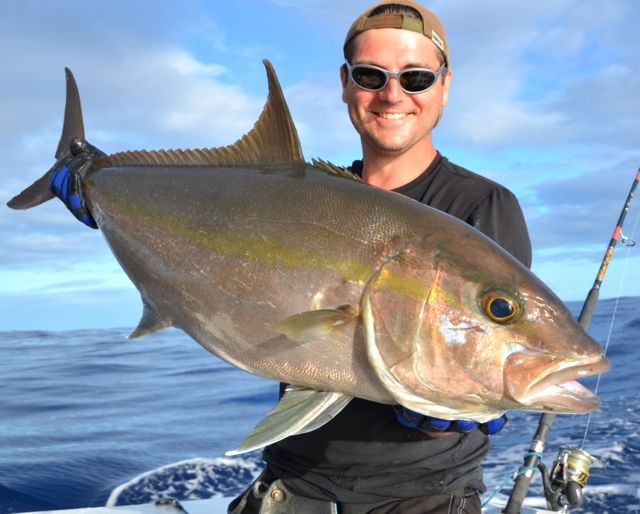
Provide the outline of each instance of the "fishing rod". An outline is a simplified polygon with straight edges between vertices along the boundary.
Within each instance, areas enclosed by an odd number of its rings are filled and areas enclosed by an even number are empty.
[[[589,467],[596,460],[584,451],[573,448],[562,448],[551,474],[551,479],[547,476],[545,466],[540,462],[545,447],[547,435],[556,416],[554,413],[543,413],[540,417],[538,427],[525,458],[524,463],[518,472],[506,508],[500,512],[507,514],[520,514],[523,503],[528,491],[535,469],[539,468],[543,476],[543,484],[545,488],[545,496],[550,509],[568,511],[568,506],[579,507],[582,502],[582,490],[589,475]],[[640,168],[630,190],[593,285],[587,296],[577,322],[587,331],[599,297],[600,288],[613,254],[617,242],[622,236],[622,243],[630,246],[634,245],[622,235],[622,227],[640,179]],[[550,484],[556,478],[555,485]]]

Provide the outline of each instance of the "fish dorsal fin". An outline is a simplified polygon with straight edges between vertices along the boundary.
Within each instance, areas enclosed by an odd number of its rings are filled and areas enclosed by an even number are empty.
[[[255,164],[279,164],[304,161],[298,135],[274,69],[269,61],[264,60],[269,86],[269,94],[264,108],[253,129],[232,145],[219,148],[187,150],[130,151],[113,154],[100,164],[104,166],[139,166],[172,165],[193,166],[212,165],[217,166]]]
[[[358,181],[363,182],[362,178],[357,175],[347,168],[342,166],[338,166],[328,161],[325,161],[319,158],[312,158],[312,164],[317,168],[329,173]]]
[[[71,71],[65,67],[66,83],[66,101],[63,126],[60,140],[54,157],[58,160],[69,154],[70,143],[75,138],[84,138],[85,136],[82,111],[79,93],[75,79]]]
[[[143,307],[143,313],[140,321],[136,329],[127,336],[127,339],[132,340],[138,339],[168,328],[172,324],[170,320],[157,312],[148,302],[144,297],[142,297]]]
[[[289,436],[314,430],[327,423],[334,417],[351,401],[352,397],[340,393],[319,391],[300,386],[288,385],[284,395],[272,410],[245,438],[237,448],[225,453],[229,456],[248,452],[279,441]]]

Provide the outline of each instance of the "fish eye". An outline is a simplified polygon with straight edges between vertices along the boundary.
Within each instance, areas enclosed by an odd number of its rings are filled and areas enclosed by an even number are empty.
[[[492,291],[485,294],[482,299],[481,305],[486,315],[493,321],[500,324],[506,324],[512,321],[520,312],[520,305],[516,299],[505,293],[500,291]]]

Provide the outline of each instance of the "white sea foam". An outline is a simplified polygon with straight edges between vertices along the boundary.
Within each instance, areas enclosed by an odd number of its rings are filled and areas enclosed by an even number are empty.
[[[263,467],[259,458],[259,454],[254,453],[243,457],[231,458],[221,457],[208,459],[204,458],[197,458],[181,461],[146,472],[115,488],[109,496],[106,506],[112,506],[153,501],[165,497],[179,497],[185,500],[193,500],[211,498],[216,498],[235,495],[259,475]]]

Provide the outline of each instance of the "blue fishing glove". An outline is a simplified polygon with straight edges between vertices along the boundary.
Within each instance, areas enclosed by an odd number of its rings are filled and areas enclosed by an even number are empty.
[[[455,420],[451,421],[424,415],[400,406],[396,408],[396,415],[398,420],[402,425],[420,430],[424,432],[433,434],[447,432],[454,432],[465,433],[475,429],[478,429],[486,435],[494,435],[501,431],[508,420],[505,414],[495,419],[484,423],[480,423],[469,420]]]
[[[55,196],[59,198],[77,219],[91,228],[97,229],[98,227],[93,217],[87,208],[83,194],[82,179],[97,159],[107,155],[83,139],[75,137],[70,144],[71,154],[58,161],[52,168],[50,178],[50,189]]]

